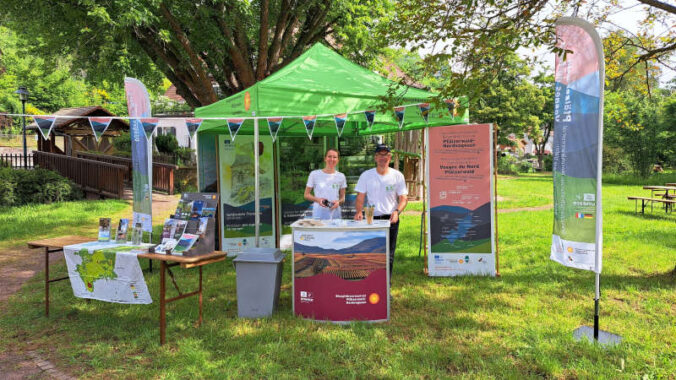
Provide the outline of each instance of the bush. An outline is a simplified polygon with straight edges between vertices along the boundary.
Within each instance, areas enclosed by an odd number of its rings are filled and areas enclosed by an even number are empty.
[[[517,168],[519,173],[533,173],[534,169],[532,163],[526,160],[525,160],[518,162],[518,168]]]
[[[553,156],[551,155],[546,155],[543,157],[543,161],[544,171],[548,171],[549,172],[553,171]]]
[[[518,171],[517,164],[517,159],[508,154],[498,156],[498,173],[503,174],[516,175]]]
[[[83,193],[77,186],[67,179],[52,171],[39,168],[32,170],[17,170],[6,168],[0,168],[0,206],[14,206],[32,203],[47,203],[83,199]]]
[[[614,174],[621,174],[629,171],[632,169],[631,162],[627,155],[622,148],[605,145],[603,147],[603,159],[602,157],[603,170],[602,168],[603,173]]]
[[[155,143],[157,150],[161,153],[172,154],[176,153],[179,148],[178,142],[175,136],[170,134],[165,135],[160,135],[155,138]]]
[[[118,136],[112,139],[112,143],[117,153],[121,153],[122,154],[127,153],[131,156],[131,138],[129,132],[123,132]]]

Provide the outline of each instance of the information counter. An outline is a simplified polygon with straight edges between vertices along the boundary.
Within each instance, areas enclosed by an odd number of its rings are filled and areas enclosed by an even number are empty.
[[[293,308],[294,314],[310,319],[344,323],[356,321],[383,322],[389,320],[389,220],[374,220],[372,224],[368,224],[364,221],[342,220],[313,220],[303,219],[292,224],[293,234]]]

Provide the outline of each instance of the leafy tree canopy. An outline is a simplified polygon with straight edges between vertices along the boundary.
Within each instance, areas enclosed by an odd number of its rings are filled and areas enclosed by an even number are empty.
[[[257,0],[247,1],[225,0],[200,1],[162,0],[89,0],[44,2],[28,11],[23,0],[5,0],[3,6],[6,20],[14,30],[28,36],[40,36],[44,41],[39,47],[41,54],[72,55],[74,69],[83,69],[91,80],[121,82],[124,76],[138,77],[151,86],[160,86],[163,75],[177,87],[178,93],[192,106],[206,105],[248,87],[278,70],[304,52],[309,45],[327,39],[345,55],[363,64],[369,61],[385,42],[377,32],[392,9],[389,0],[306,0]]]

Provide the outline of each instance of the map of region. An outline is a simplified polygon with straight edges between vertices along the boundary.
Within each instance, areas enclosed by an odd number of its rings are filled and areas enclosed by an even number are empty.
[[[131,251],[135,247],[117,247],[113,249],[99,249],[90,254],[86,247],[74,253],[81,258],[82,262],[76,266],[76,270],[85,284],[87,291],[94,293],[95,281],[105,279],[113,280],[117,279],[117,274],[115,271],[115,261],[117,256],[117,252]]]

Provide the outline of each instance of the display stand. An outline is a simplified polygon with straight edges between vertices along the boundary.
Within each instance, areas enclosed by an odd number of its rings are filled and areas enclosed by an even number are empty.
[[[206,228],[190,248],[178,254],[176,249],[171,249],[167,254],[178,256],[191,257],[199,256],[208,254],[216,250],[217,234],[215,225],[216,221],[216,212],[218,205],[218,194],[214,193],[183,193],[175,214],[172,215],[170,219],[187,222],[184,233],[187,234],[198,234],[200,219],[204,217],[208,218]],[[151,250],[151,253],[156,253],[160,246],[160,244]],[[200,202],[201,206],[197,210],[194,206],[196,202]]]

